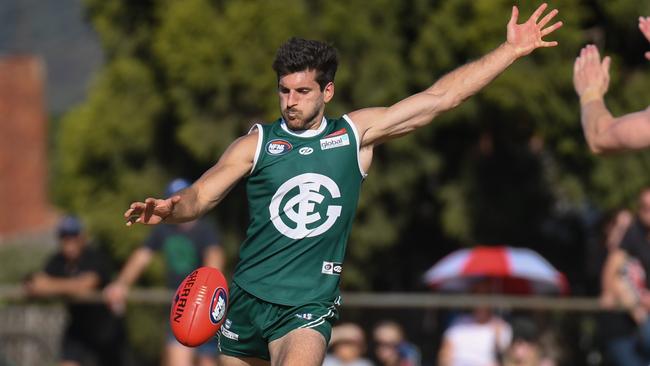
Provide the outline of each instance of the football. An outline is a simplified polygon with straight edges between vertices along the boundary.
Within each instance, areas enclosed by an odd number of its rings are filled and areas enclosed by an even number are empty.
[[[170,318],[171,329],[175,337],[181,344],[191,347],[196,347],[206,342],[214,336],[224,322],[228,304],[228,289],[226,279],[218,269],[210,267],[200,267],[189,274],[181,283],[175,293],[171,307]]]

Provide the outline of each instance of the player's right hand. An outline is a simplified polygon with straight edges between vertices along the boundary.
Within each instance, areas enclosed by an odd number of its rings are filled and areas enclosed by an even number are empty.
[[[129,209],[124,214],[124,216],[127,220],[126,225],[130,226],[135,223],[138,223],[152,225],[159,224],[172,213],[174,206],[180,201],[181,197],[177,195],[166,199],[147,198],[144,202],[135,202],[131,204]]]

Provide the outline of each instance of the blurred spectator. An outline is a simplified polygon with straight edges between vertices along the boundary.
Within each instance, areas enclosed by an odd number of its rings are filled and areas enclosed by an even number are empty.
[[[612,247],[603,270],[601,302],[606,309],[621,305],[629,310],[627,314],[611,312],[603,315],[601,326],[606,337],[606,352],[609,359],[615,364],[620,366],[647,365],[650,361],[650,322],[646,313],[650,307],[650,294],[647,289],[649,284],[646,275],[650,270],[650,188],[646,188],[639,194],[639,210],[636,218],[624,235],[618,247],[615,241],[620,240],[616,230],[610,230],[607,240]]]
[[[503,358],[502,366],[555,366],[556,362],[547,353],[544,346],[541,341],[541,337],[538,328],[533,321],[527,318],[519,318],[512,321],[513,334],[513,338],[512,342],[505,352]]]
[[[597,296],[602,293],[602,270],[606,260],[610,252],[619,247],[623,237],[634,219],[633,215],[629,210],[623,209],[619,209],[605,215],[600,221],[596,235],[589,242],[586,255],[587,260],[585,269],[588,282],[587,285],[587,295],[592,296]]]
[[[508,323],[495,314],[489,307],[482,306],[474,309],[471,314],[459,316],[444,333],[441,348],[439,352],[438,361],[440,366],[495,366],[499,364],[500,357],[509,345],[512,338],[512,330]],[[472,290],[473,294],[483,294],[490,293],[493,285],[488,281],[481,281],[476,284]]]
[[[382,366],[419,366],[421,363],[421,357],[420,352],[417,347],[406,340],[404,334],[402,327],[396,322],[388,320],[389,321],[383,321],[376,325],[373,332],[373,342],[375,345],[374,351],[378,364]]]
[[[372,362],[362,357],[366,351],[366,339],[363,330],[358,325],[351,323],[345,323],[332,328],[332,333],[329,346],[330,352],[326,355],[323,366],[373,366]]]
[[[32,296],[43,297],[63,296],[73,299],[82,298],[102,288],[109,280],[109,271],[104,257],[88,245],[79,219],[72,216],[65,216],[58,225],[58,234],[60,249],[48,260],[44,270],[29,277],[25,282],[24,286],[27,293]],[[69,366],[86,365],[90,364],[112,366],[126,364],[125,332],[121,319],[114,316],[104,303],[71,303],[67,305],[69,317],[62,341],[61,365]]]
[[[124,310],[126,297],[130,287],[138,278],[144,269],[151,262],[154,251],[162,251],[166,266],[168,288],[175,290],[189,272],[202,265],[223,269],[224,257],[216,229],[203,220],[197,220],[175,225],[159,225],[154,228],[143,246],[133,252],[115,281],[106,288],[104,294],[107,301],[116,313]],[[195,348],[190,348],[179,344],[169,329],[165,351],[165,363],[170,366],[188,366],[193,364],[194,352],[196,350],[199,366],[216,366],[217,347],[216,342],[210,341],[203,345]],[[165,193],[168,197],[190,185],[185,179],[175,179],[169,183]]]

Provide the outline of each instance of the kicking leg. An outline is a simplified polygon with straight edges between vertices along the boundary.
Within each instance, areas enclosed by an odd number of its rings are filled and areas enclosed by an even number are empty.
[[[276,366],[318,366],[322,365],[326,349],[326,342],[324,336],[316,330],[303,328],[291,331],[282,337],[269,343],[269,350],[271,357],[271,365]]]
[[[219,357],[219,366],[268,366],[271,364],[267,361],[255,358],[242,358],[225,355],[221,354]]]

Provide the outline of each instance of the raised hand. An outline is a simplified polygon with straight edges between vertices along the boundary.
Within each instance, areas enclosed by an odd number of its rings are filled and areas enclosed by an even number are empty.
[[[131,204],[129,209],[124,214],[124,216],[127,220],[126,225],[130,226],[134,223],[138,223],[151,225],[158,224],[170,215],[175,205],[180,201],[181,197],[177,195],[166,199],[160,199],[148,198],[143,202],[135,202]]]
[[[650,42],[650,17],[639,17],[639,28],[642,33],[649,42]],[[650,59],[650,52],[645,52],[645,56],[649,61]]]
[[[544,28],[558,13],[558,9],[554,9],[540,20],[539,19],[547,7],[546,2],[537,9],[525,23],[521,24],[517,24],[519,12],[517,6],[513,6],[511,18],[507,26],[507,43],[513,47],[518,58],[524,56],[530,53],[534,50],[541,47],[553,47],[558,45],[557,41],[546,42],[542,38],[561,27],[563,23],[559,21],[548,27]]]
[[[595,45],[587,45],[581,51],[574,64],[574,75],[573,80],[575,89],[580,98],[581,103],[586,103],[593,100],[602,99],[607,91],[610,79],[609,74],[609,69],[611,61],[610,57],[605,57],[601,62],[598,50]]]

